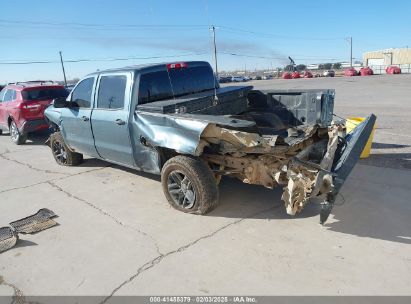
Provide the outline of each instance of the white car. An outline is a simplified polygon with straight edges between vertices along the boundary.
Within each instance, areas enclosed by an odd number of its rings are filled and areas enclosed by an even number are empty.
[[[232,82],[246,82],[247,80],[245,77],[241,76],[233,76],[231,79]]]

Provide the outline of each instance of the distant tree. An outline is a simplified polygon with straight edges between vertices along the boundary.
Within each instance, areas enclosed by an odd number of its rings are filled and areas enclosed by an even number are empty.
[[[80,79],[78,78],[74,78],[72,79],[67,81],[67,83],[72,84],[77,84]]]
[[[334,63],[333,65],[333,69],[341,69],[342,65],[341,63]]]
[[[321,65],[319,65],[323,67],[320,69],[324,69],[327,70],[332,68],[332,63],[326,63]]]
[[[294,65],[290,64],[286,66],[285,65],[284,71],[290,71],[290,72],[294,71]]]
[[[302,71],[306,70],[307,66],[306,68],[306,65],[302,64],[300,64],[296,66],[296,68],[298,71]]]

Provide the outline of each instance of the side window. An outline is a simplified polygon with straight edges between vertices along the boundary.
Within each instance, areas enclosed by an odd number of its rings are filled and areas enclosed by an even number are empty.
[[[71,97],[71,101],[77,103],[80,108],[90,108],[92,99],[92,93],[94,81],[94,77],[90,77],[92,78],[87,78],[81,81],[73,91]]]
[[[127,82],[127,76],[123,75],[113,75],[111,76],[102,76],[100,79],[99,89],[97,101],[97,108],[104,109],[123,109],[125,101],[125,94]]]
[[[3,100],[3,102],[9,102],[15,99],[16,97],[16,92],[14,90],[8,89],[5,94]]]
[[[173,94],[170,82],[170,80],[166,71],[161,71],[157,72],[153,72],[140,75],[139,94],[139,99],[138,104],[143,104],[164,99],[173,98]]]

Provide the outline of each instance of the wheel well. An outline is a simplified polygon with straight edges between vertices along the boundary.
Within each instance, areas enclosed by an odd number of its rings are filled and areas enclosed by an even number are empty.
[[[160,167],[159,169],[161,170],[166,162],[170,159],[180,154],[175,151],[176,150],[161,147],[157,147],[160,162],[159,167]]]
[[[53,122],[49,121],[48,122],[50,127],[52,127],[54,132],[56,132],[60,131],[59,125]]]
[[[10,115],[8,118],[8,126],[9,128],[13,119]]]

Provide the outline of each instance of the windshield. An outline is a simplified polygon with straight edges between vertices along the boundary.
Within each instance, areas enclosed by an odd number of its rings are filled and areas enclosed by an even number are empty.
[[[32,101],[37,100],[44,100],[53,99],[61,97],[67,97],[69,93],[66,89],[62,88],[58,87],[60,88],[44,88],[34,89],[22,91],[22,96],[24,100]]]
[[[200,66],[179,68],[142,74],[140,78],[139,93],[139,104],[142,104],[167,99],[171,99],[175,97],[197,93],[210,90],[214,90],[216,83],[213,71],[210,66],[203,65],[205,66]]]

